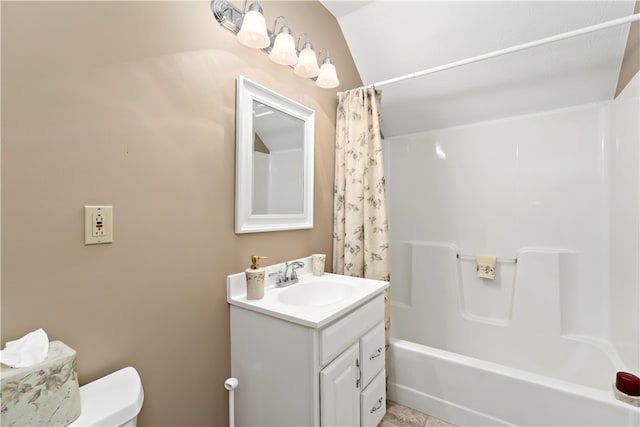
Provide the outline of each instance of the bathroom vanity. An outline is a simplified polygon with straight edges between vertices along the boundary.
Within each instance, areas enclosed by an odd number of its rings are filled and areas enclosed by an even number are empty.
[[[267,282],[265,286],[265,297],[260,300],[247,300],[244,285],[244,274],[228,276],[227,284],[231,321],[231,375],[239,380],[239,385],[235,392],[235,420],[238,425],[280,426],[285,425],[308,426],[377,426],[385,412],[385,372],[384,289],[388,286],[388,282],[328,274],[321,276],[310,276],[310,259],[303,259],[306,267],[300,270],[300,283],[280,289]],[[267,275],[281,268],[277,265],[266,267]]]

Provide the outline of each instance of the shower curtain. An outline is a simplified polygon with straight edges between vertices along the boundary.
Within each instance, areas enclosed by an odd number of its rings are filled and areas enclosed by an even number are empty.
[[[334,204],[333,263],[333,273],[383,280],[389,280],[388,238],[388,228],[380,124],[380,108],[381,92],[372,87],[338,93],[339,101],[337,110],[336,137]],[[390,297],[388,288],[385,292],[385,344],[388,351],[390,318]]]

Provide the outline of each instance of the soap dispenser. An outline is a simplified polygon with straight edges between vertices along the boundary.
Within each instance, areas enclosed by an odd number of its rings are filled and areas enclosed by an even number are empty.
[[[251,258],[251,264],[249,268],[245,270],[247,293],[247,299],[250,300],[262,299],[264,295],[264,286],[265,270],[259,266],[260,259],[268,257],[252,255]]]

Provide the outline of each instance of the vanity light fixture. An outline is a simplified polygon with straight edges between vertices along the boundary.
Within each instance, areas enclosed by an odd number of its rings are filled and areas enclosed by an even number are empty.
[[[316,80],[316,86],[323,88],[334,88],[339,85],[339,81],[337,77],[337,73],[327,49],[322,49],[319,55],[324,51],[326,52],[325,58],[319,70],[318,76]]]
[[[263,11],[258,1],[253,1],[247,11],[247,0],[244,1],[242,10],[231,4],[229,0],[211,0],[211,9],[216,19],[220,25],[237,35],[238,40],[244,45],[256,49],[260,49],[269,54],[270,59],[276,63],[294,68],[294,73],[299,76],[314,79],[318,87],[325,88],[333,88],[339,85],[335,67],[327,51],[321,68],[318,67],[318,58],[306,33],[301,34],[298,39],[298,46],[295,45],[293,35],[286,18],[279,15],[274,21],[272,30],[267,29]],[[277,27],[279,20],[283,21],[276,35]],[[300,50],[300,42],[304,36],[305,41]]]
[[[285,17],[283,16],[278,16],[274,22],[272,32],[275,36],[276,28],[276,24],[279,18],[280,19],[284,20],[284,24],[275,38],[272,49],[269,56],[272,61],[278,64],[292,66],[296,64],[298,60],[294,41],[291,30]]]
[[[262,49],[268,47],[271,43],[270,38],[267,32],[266,24],[262,9],[258,2],[256,1],[250,5],[248,12],[244,13],[240,30],[237,35],[238,40],[244,45],[249,47]],[[246,0],[245,1],[245,11],[246,9]]]

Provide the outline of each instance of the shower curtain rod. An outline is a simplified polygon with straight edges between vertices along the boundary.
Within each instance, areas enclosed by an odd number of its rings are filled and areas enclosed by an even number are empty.
[[[553,42],[567,39],[601,30],[620,25],[631,23],[636,21],[640,21],[640,13],[612,20],[575,30],[544,38],[538,40],[517,45],[507,48],[476,56],[423,70],[398,77],[359,87],[351,90],[355,90],[373,86],[377,88],[387,85],[406,80],[423,76],[469,64],[501,56],[535,47]]]

